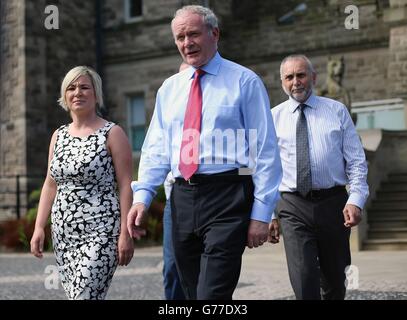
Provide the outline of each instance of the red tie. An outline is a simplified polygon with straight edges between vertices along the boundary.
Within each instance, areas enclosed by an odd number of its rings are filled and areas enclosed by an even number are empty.
[[[202,105],[202,93],[200,83],[200,77],[205,73],[202,69],[197,69],[194,75],[194,79],[191,86],[188,102],[185,114],[181,147],[180,152],[180,157],[179,170],[186,181],[198,170],[199,154],[201,121]]]

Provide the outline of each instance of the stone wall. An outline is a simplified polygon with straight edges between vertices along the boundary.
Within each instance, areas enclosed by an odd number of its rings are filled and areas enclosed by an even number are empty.
[[[176,53],[173,39],[171,34],[170,23],[173,13],[178,7],[179,1],[172,0],[168,1],[160,0],[154,0],[152,1],[143,1],[143,11],[145,13],[140,21],[132,23],[126,23],[124,17],[124,7],[122,1],[114,1],[104,2],[103,18],[104,24],[104,40],[105,50],[104,63],[109,65],[116,63],[125,63],[130,61],[145,60],[159,58],[166,56],[169,52]]]
[[[389,60],[388,77],[392,84],[391,89],[392,95],[407,98],[407,36],[407,0],[390,0],[390,8],[387,9],[384,16],[384,20],[392,26],[390,34],[389,55]]]
[[[25,17],[26,32],[25,50],[26,102],[26,129],[27,169],[27,174],[32,175],[45,175],[46,167],[46,163],[43,158],[47,159],[47,144],[48,134],[47,121],[48,115],[46,111],[47,87],[47,70],[46,65],[47,61],[46,50],[46,42],[44,22],[45,17],[44,10],[46,6],[46,0],[41,0],[37,1],[31,0],[26,0]]]
[[[167,21],[171,15],[171,12],[173,12],[179,7],[180,1],[178,0],[152,0],[148,1],[142,1],[142,8],[143,14],[141,24],[155,24],[162,20]],[[125,23],[124,10],[124,1],[119,1],[115,0],[113,1],[104,1],[103,8],[103,16],[104,26],[107,30],[111,28],[115,30],[123,29],[127,28],[127,23]]]
[[[127,110],[126,105],[127,97],[136,94],[144,94],[147,109],[146,116],[148,122],[152,115],[155,102],[155,96],[158,89],[161,85],[164,79],[177,72],[181,61],[178,55],[168,55],[170,56],[150,61],[137,61],[129,63],[125,63],[116,65],[107,65],[105,68],[106,90],[109,94],[108,104],[109,108],[109,116],[117,122],[127,131]]]
[[[26,138],[25,125],[26,121],[25,114],[26,107],[25,102],[25,91],[26,87],[25,76],[26,72],[25,57],[25,30],[24,19],[25,3],[22,1],[1,1],[1,20],[0,41],[1,45],[0,58],[0,74],[1,78],[0,97],[1,104],[0,113],[0,175],[17,174],[26,174]]]
[[[258,1],[257,6],[257,17],[248,22],[233,16],[233,11],[223,19],[224,35],[220,43],[220,48],[224,56],[248,66],[260,73],[269,91],[272,105],[280,103],[285,97],[281,89],[279,75],[279,64],[284,56],[295,53],[304,53],[312,60],[319,75],[317,79],[317,87],[324,83],[326,76],[326,65],[328,56],[339,57],[344,55],[346,67],[344,79],[344,85],[349,88],[353,101],[359,101],[388,98],[387,76],[388,56],[389,26],[383,21],[374,1],[331,1],[324,5],[319,1],[307,1],[308,8],[304,14],[295,17],[293,23],[281,24],[277,22],[278,18],[289,11],[289,7],[272,3]],[[359,30],[347,30],[344,24],[347,14],[343,12],[347,4],[357,5],[359,9]],[[292,3],[291,8],[296,7]],[[364,79],[369,81],[360,81]]]
[[[47,158],[48,150],[48,143],[53,131],[62,124],[69,121],[69,117],[57,104],[59,93],[60,84],[65,73],[74,66],[83,64],[96,67],[95,32],[95,11],[94,2],[72,1],[27,0],[14,2],[10,1],[2,1],[2,12],[6,13],[2,21],[2,38],[1,75],[2,79],[1,94],[1,151],[0,174],[15,172],[22,174],[44,174],[46,165],[42,159]],[[59,30],[47,30],[44,25],[45,16],[44,9],[51,2],[58,7],[60,16]],[[20,168],[16,166],[21,163]]]
[[[60,84],[67,71],[77,65],[87,65],[96,68],[95,33],[95,5],[90,1],[72,1],[26,0],[27,6],[26,18],[27,32],[26,50],[27,80],[27,151],[29,155],[27,166],[30,174],[45,175],[47,166],[44,160],[48,158],[48,147],[52,132],[61,125],[70,121],[68,114],[56,103],[60,93]],[[44,12],[45,6],[52,3],[57,6],[59,11],[59,29],[46,29],[44,22],[47,16]]]
[[[148,124],[153,112],[156,92],[164,80],[169,76],[177,72],[181,60],[173,40],[170,25],[173,14],[180,7],[180,1],[171,0],[167,1],[161,0],[143,1],[143,16],[141,20],[133,23],[125,23],[124,8],[122,1],[114,1],[104,2],[103,16],[104,34],[104,56],[103,60],[105,89],[107,93],[107,104],[109,111],[109,117],[123,127],[124,130],[128,131],[127,97],[136,94],[144,94],[146,106],[146,120]]]
[[[25,3],[22,1],[0,1],[0,8],[0,90],[0,205],[15,204],[15,196],[12,192],[15,187],[15,179],[13,176],[19,174],[26,175],[26,121],[25,112],[26,108],[25,99],[25,91],[26,87],[25,76],[26,65],[25,64],[25,27],[24,23],[25,13]],[[7,208],[1,211],[0,220],[10,216],[15,215],[15,208]]]
[[[279,65],[282,58],[286,55],[299,52],[307,54],[313,62],[318,73],[317,87],[323,86],[326,76],[326,65],[328,56],[339,57],[344,55],[346,67],[343,84],[349,89],[353,101],[361,101],[392,98],[387,80],[387,69],[389,62],[389,25],[382,20],[383,10],[374,0],[352,1],[329,1],[324,5],[315,0],[307,1],[308,9],[303,15],[296,16],[292,24],[278,24],[277,19],[295,7],[298,1],[251,1],[213,0],[208,2],[219,18],[221,29],[220,52],[225,57],[249,67],[259,74],[267,87],[272,105],[276,105],[287,98],[281,89],[279,73]],[[159,87],[151,83],[161,83],[171,72],[173,62],[177,63],[177,51],[172,38],[170,22],[174,12],[181,5],[179,1],[169,1],[164,4],[157,0],[144,2],[146,15],[141,21],[129,24],[125,23],[123,15],[123,7],[114,1],[105,4],[105,49],[104,62],[107,70],[131,68],[132,73],[126,78],[115,72],[106,72],[106,81],[111,82],[117,87],[126,86],[130,92],[132,87],[146,86],[150,88]],[[359,30],[346,30],[344,23],[347,16],[343,9],[349,4],[357,5],[359,9]],[[116,92],[110,101],[113,109],[124,107]],[[154,103],[154,98],[146,100],[150,114]],[[148,88],[148,96],[154,96],[154,92]],[[148,6],[156,8],[153,16]],[[163,67],[166,61],[170,61],[170,65]]]
[[[20,188],[27,193],[20,194],[23,207],[26,203],[26,195],[34,188],[38,187],[42,181],[37,177],[46,175],[49,143],[53,131],[61,125],[70,121],[68,114],[57,104],[61,81],[68,70],[77,65],[88,65],[96,68],[96,34],[95,26],[96,8],[93,1],[27,0],[23,1],[1,1],[1,75],[0,142],[0,175],[29,175],[28,179],[23,177]],[[59,11],[59,29],[47,30],[43,24],[47,16],[44,12],[46,6],[51,4],[56,5]],[[0,189],[0,203],[9,205],[15,203],[15,195],[3,195]],[[15,191],[15,179],[1,180],[1,188]],[[5,212],[0,210],[0,215],[4,216]]]

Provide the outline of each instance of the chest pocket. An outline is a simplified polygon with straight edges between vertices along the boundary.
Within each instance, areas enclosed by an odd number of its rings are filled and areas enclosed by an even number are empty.
[[[240,111],[238,105],[218,105],[216,106],[210,106],[205,109],[204,116],[204,121],[208,121],[209,124],[211,124],[212,129],[220,128],[223,129],[231,129],[240,128]]]

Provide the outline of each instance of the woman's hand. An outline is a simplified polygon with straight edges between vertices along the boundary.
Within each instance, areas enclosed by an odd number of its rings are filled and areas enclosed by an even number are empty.
[[[133,240],[130,236],[127,231],[127,228],[123,228],[121,233],[119,237],[118,245],[119,263],[120,266],[127,266],[130,262],[133,256],[134,252],[134,244]]]
[[[34,256],[38,258],[42,258],[43,257],[43,253],[45,234],[44,229],[36,227],[34,231],[33,235],[30,242],[31,252]]]

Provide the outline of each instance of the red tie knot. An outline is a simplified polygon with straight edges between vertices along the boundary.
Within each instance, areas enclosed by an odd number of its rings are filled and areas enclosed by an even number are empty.
[[[201,77],[205,72],[205,71],[201,69],[197,69],[195,72],[195,73],[194,77],[197,78]]]

